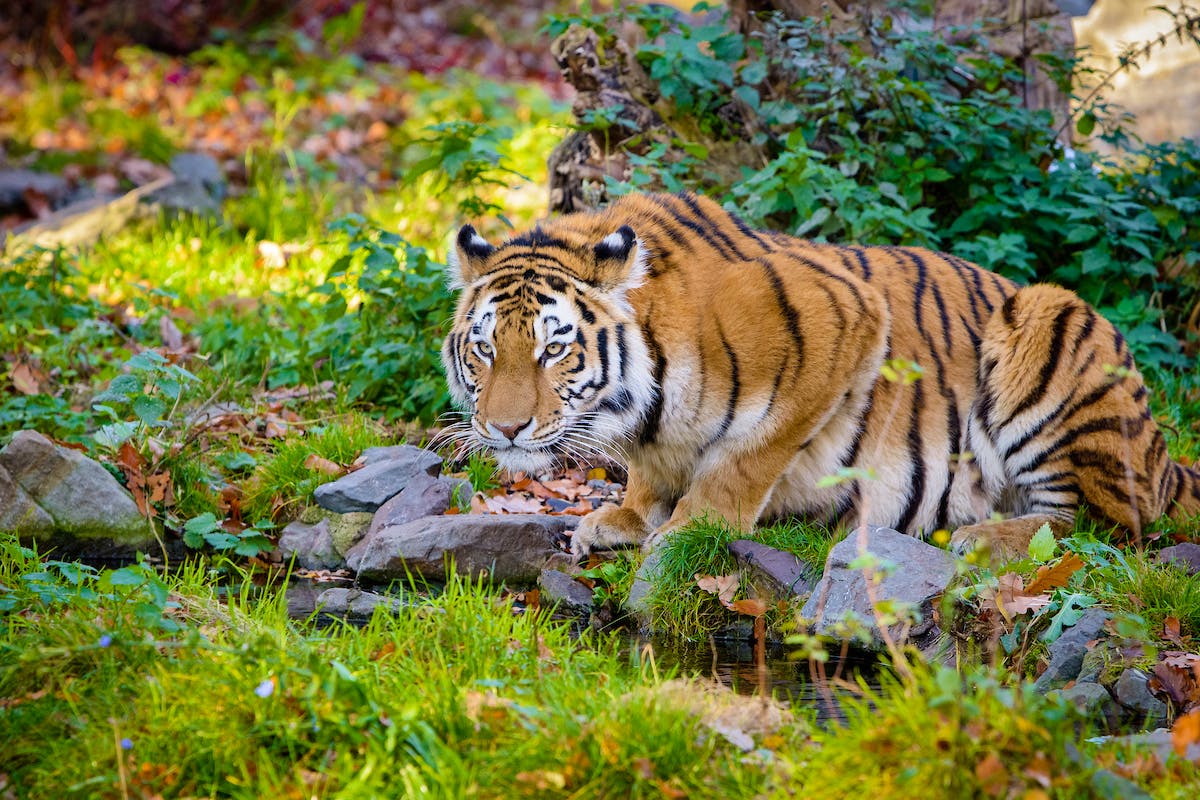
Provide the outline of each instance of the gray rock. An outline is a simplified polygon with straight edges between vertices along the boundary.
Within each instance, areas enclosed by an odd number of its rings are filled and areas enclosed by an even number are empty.
[[[1113,800],[1152,800],[1153,796],[1141,788],[1138,784],[1107,769],[1100,769],[1094,773],[1089,781],[1095,797]]]
[[[351,512],[342,514],[327,512],[325,517],[328,521],[330,538],[335,551],[344,558],[345,554],[357,543],[363,538],[369,528],[373,515],[368,512]]]
[[[409,604],[400,599],[355,588],[335,587],[326,590],[319,595],[316,602],[316,610],[324,614],[363,620],[371,617],[377,607],[384,606],[394,614],[410,608]]]
[[[410,572],[435,580],[442,580],[451,561],[457,574],[475,577],[485,573],[497,582],[533,583],[549,560],[558,552],[552,547],[555,538],[578,524],[576,517],[533,515],[450,515],[424,518],[401,525],[382,528],[366,536],[347,553],[347,562],[364,580],[381,581],[406,578]]]
[[[1163,564],[1171,564],[1192,576],[1200,574],[1200,544],[1187,542],[1164,548],[1155,555],[1156,562]]]
[[[75,552],[69,541],[87,540],[102,541],[121,548],[144,548],[156,542],[153,527],[139,511],[131,496],[104,467],[78,451],[58,446],[37,432],[28,430],[17,433],[9,444],[0,451],[0,466],[54,522],[55,534],[68,538],[64,552]]]
[[[932,602],[942,594],[955,576],[956,570],[953,554],[891,529],[869,526],[865,536],[865,551],[881,561],[884,566],[895,565],[872,589],[876,602],[890,602],[914,609],[917,618],[906,631],[904,621],[889,627],[889,635],[898,642],[906,635],[919,649],[935,645],[942,635],[932,617]],[[830,551],[824,574],[801,611],[802,618],[812,621],[816,633],[845,638],[847,621],[851,619],[865,620],[870,633],[865,645],[872,649],[883,649],[883,637],[873,624],[874,616],[863,569],[849,566],[860,556],[860,531],[854,530]]]
[[[166,211],[186,214],[207,215],[217,215],[221,209],[220,201],[214,198],[202,185],[175,178],[170,180],[143,195],[142,202]]]
[[[1088,717],[1101,719],[1105,721],[1115,721],[1119,715],[1118,705],[1106,688],[1095,682],[1079,682],[1068,688],[1058,690],[1061,697],[1067,700]]]
[[[1113,745],[1122,750],[1131,748],[1150,749],[1163,764],[1171,757],[1175,756],[1171,731],[1165,728],[1159,728],[1152,731],[1136,734],[1120,736],[1105,737],[1099,741],[1106,745]],[[1200,763],[1200,743],[1191,743],[1186,749],[1183,757],[1192,762]]]
[[[176,154],[170,161],[169,168],[180,182],[194,185],[204,190],[211,198],[219,203],[227,194],[227,185],[225,177],[217,161],[205,153],[188,152]]]
[[[339,513],[360,511],[375,512],[387,501],[398,494],[418,475],[436,476],[441,471],[442,459],[434,453],[409,446],[402,446],[396,457],[371,462],[362,468],[335,481],[319,486],[314,493],[314,498],[321,507]]]
[[[644,625],[649,623],[649,599],[662,557],[662,548],[657,548],[646,555],[636,574],[624,606],[626,610],[638,616]]]
[[[117,198],[102,196],[74,202],[54,212],[49,217],[16,226],[7,242],[9,247],[39,246],[48,248],[61,247],[79,247],[91,245],[103,237],[115,234],[130,224],[154,216],[156,206],[151,200],[152,195],[177,181],[172,175],[135,189]]]
[[[542,605],[555,605],[561,610],[574,615],[585,617],[593,612],[593,591],[564,572],[554,569],[543,569],[538,578],[538,583],[542,596],[541,601]]]
[[[281,532],[278,544],[278,549],[284,562],[288,562],[294,557],[295,563],[306,569],[315,570],[332,570],[346,567],[344,559],[334,546],[328,518],[313,524],[296,521],[288,524]]]
[[[1035,689],[1043,693],[1052,689],[1058,688],[1078,678],[1088,650],[1088,643],[1103,636],[1105,623],[1110,616],[1103,609],[1093,607],[1085,610],[1077,622],[1065,630],[1059,638],[1048,647],[1049,662],[1047,668],[1037,679],[1034,684]]]
[[[12,478],[4,467],[0,466],[0,531],[16,531],[22,538],[45,539],[53,533],[54,521]]]
[[[1147,726],[1157,726],[1166,722],[1168,708],[1165,703],[1153,695],[1147,686],[1148,676],[1142,671],[1135,668],[1126,668],[1113,687],[1113,692],[1118,703],[1134,715]]]
[[[374,514],[367,533],[373,533],[384,527],[402,525],[419,518],[443,514],[450,507],[452,487],[449,482],[423,474],[417,474],[401,492],[384,503]]]
[[[388,461],[405,460],[437,459],[440,470],[441,458],[431,451],[410,445],[395,445],[391,446],[380,446],[365,448],[356,461],[366,466]],[[430,472],[431,475],[437,475],[437,472]]]
[[[775,598],[784,599],[809,593],[815,582],[809,579],[809,570],[806,564],[793,554],[750,540],[731,541],[728,548],[738,562],[747,572],[748,581],[754,588],[754,596],[770,595]]]
[[[470,481],[465,478],[443,475],[438,479],[450,485],[450,505],[453,507],[468,507],[471,499],[474,494],[474,488]]]
[[[0,173],[0,209],[22,208],[26,206],[24,195],[27,190],[46,197],[52,207],[56,207],[69,193],[70,187],[67,181],[61,176],[24,169],[2,169]]]

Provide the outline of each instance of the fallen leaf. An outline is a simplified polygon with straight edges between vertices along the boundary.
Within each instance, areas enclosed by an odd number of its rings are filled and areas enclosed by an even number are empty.
[[[1156,664],[1152,675],[1147,682],[1147,686],[1153,693],[1165,695],[1176,709],[1186,709],[1190,704],[1190,700],[1196,689],[1196,683],[1190,671],[1168,665],[1165,661],[1161,661]]]
[[[720,576],[701,575],[697,573],[694,577],[697,587],[704,591],[717,595],[719,601],[728,608],[739,586],[739,577],[735,574]]]
[[[586,476],[588,480],[607,480],[606,469],[598,467],[589,470]]]
[[[24,395],[35,395],[41,393],[40,382],[46,378],[28,364],[22,361],[17,364],[10,372],[10,378],[17,391]]]
[[[1066,586],[1071,576],[1084,566],[1084,562],[1074,553],[1066,552],[1055,564],[1038,567],[1037,577],[1025,588],[1024,593],[1030,595],[1042,593],[1051,589]]]
[[[149,499],[151,503],[161,504],[167,507],[173,506],[175,502],[171,475],[168,470],[146,477],[146,486],[149,491]]]
[[[993,797],[998,796],[1004,791],[1008,782],[1008,773],[999,757],[994,752],[989,754],[975,766],[975,775],[985,793]]]
[[[1196,709],[1178,718],[1171,729],[1172,745],[1176,754],[1182,757],[1186,756],[1189,746],[1196,743],[1200,743],[1200,709]]]
[[[1200,654],[1177,651],[1163,651],[1162,656],[1163,662],[1171,666],[1186,669],[1191,668],[1193,664],[1200,665]]]
[[[735,601],[727,605],[730,609],[740,614],[757,618],[762,616],[766,612],[767,608],[766,602],[760,599],[752,599],[748,598]]]
[[[317,471],[327,475],[339,475],[344,471],[342,467],[336,463],[315,453],[310,453],[302,464],[305,468],[311,471]]]
[[[1180,647],[1186,647],[1181,637],[1181,624],[1179,618],[1172,616],[1167,616],[1164,620],[1164,637],[1172,643]]]
[[[507,494],[488,497],[485,502],[488,512],[497,514],[504,513],[540,513],[543,509],[541,501],[524,495],[516,494]]]

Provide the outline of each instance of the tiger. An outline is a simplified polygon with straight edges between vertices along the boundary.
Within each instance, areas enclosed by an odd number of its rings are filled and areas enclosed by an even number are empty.
[[[619,456],[629,470],[623,498],[585,515],[571,538],[575,556],[625,546],[655,547],[671,532],[706,514],[745,534],[760,522],[794,516],[848,529],[867,522],[925,538],[945,530],[955,551],[984,550],[1001,559],[1021,555],[1044,524],[1059,537],[1072,530],[1078,508],[1132,536],[1166,513],[1181,518],[1200,513],[1200,472],[1173,460],[1149,410],[1147,388],[1118,329],[1071,291],[1044,283],[1024,287],[952,254],[915,247],[837,245],[754,229],[711,199],[686,193],[625,195],[601,210],[563,215],[494,245],[467,224],[453,237],[446,271],[458,303],[441,351],[451,396],[465,411],[452,434],[473,448],[489,450],[503,469],[538,474],[566,457]]]

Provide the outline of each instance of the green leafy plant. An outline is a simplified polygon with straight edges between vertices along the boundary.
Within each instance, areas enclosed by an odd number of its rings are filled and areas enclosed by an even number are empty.
[[[113,378],[108,388],[93,398],[93,409],[114,421],[101,426],[94,434],[95,441],[106,449],[115,450],[136,435],[143,435],[167,427],[170,417],[178,408],[185,386],[196,381],[196,376],[178,364],[171,363],[157,351],[145,350],[125,361],[122,373]]]
[[[206,513],[185,522],[182,531],[183,542],[190,548],[197,549],[207,546],[218,552],[232,551],[236,555],[252,557],[271,550],[274,546],[267,533],[275,526],[270,521],[262,520],[237,533],[231,533],[224,528],[213,513]]]

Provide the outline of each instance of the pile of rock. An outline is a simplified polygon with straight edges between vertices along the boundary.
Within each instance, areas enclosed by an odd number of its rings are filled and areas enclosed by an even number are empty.
[[[367,449],[360,459],[361,468],[316,490],[313,497],[319,508],[284,528],[279,543],[282,556],[310,569],[350,569],[367,582],[405,580],[411,575],[433,580],[444,579],[448,564],[459,574],[474,577],[485,574],[498,581],[532,584],[548,565],[569,563],[569,558],[556,543],[578,523],[577,517],[538,515],[445,514],[469,500],[472,489],[466,480],[440,475],[443,460],[435,453],[408,445]]]

